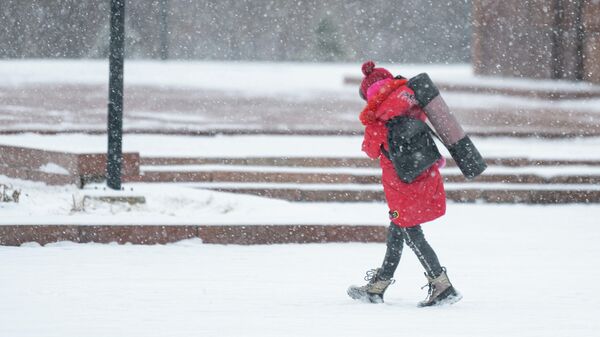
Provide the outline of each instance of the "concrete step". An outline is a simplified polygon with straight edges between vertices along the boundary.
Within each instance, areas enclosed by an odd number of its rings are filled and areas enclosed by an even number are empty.
[[[381,172],[377,162],[363,158],[141,158],[140,181],[187,183],[191,186],[226,192],[241,193],[302,202],[364,202],[385,200],[380,182]],[[451,159],[441,171],[445,181],[448,199],[457,202],[524,203],[542,204],[561,203],[600,203],[600,161],[578,160],[533,160],[525,158],[492,158],[487,160],[489,167],[483,175],[473,180],[467,181]]]
[[[381,168],[315,167],[254,166],[230,165],[165,165],[161,166],[141,166],[140,181],[149,182],[247,182],[270,183],[296,183],[363,184],[376,184],[380,182]],[[515,167],[489,166],[486,173],[474,180],[468,182],[457,167],[449,167],[441,170],[446,182],[483,183],[483,182],[500,183],[543,184],[600,184],[600,166],[590,166],[578,165],[576,166],[563,166],[559,168],[551,166],[533,166]]]
[[[600,186],[591,185],[567,184],[544,185],[534,184],[477,183],[447,183],[445,187],[448,200],[456,202],[522,203],[531,204],[591,203],[600,203]],[[188,184],[192,187],[225,192],[247,194],[299,202],[356,202],[385,201],[385,197],[381,185],[377,184],[292,184],[270,183],[251,183],[235,182],[233,183],[200,183]]]
[[[207,157],[203,158],[193,157],[140,157],[140,165],[145,166],[188,165],[238,165],[261,166],[311,167],[368,167],[379,168],[378,160],[372,160],[366,157],[356,158],[316,157],[254,157],[242,158],[238,157],[220,158],[215,158]],[[516,157],[510,158],[489,158],[485,157],[487,164],[491,166],[506,166],[510,167],[521,166],[575,166],[579,165],[600,167],[600,161],[594,160],[572,160],[550,159],[540,159],[520,158]],[[456,166],[452,158],[446,158],[448,167],[452,167]]]

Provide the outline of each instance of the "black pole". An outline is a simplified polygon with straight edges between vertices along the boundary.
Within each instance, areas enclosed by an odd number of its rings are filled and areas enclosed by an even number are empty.
[[[107,184],[109,188],[120,190],[121,186],[122,150],[122,126],[123,104],[123,71],[124,49],[124,24],[125,0],[111,0],[110,35],[109,78],[108,126],[108,147],[107,170]]]
[[[584,56],[585,50],[584,46],[585,42],[585,30],[583,17],[585,2],[584,4],[584,0],[580,0],[577,2],[577,6],[575,14],[576,16],[575,20],[576,28],[576,67],[575,80],[585,80],[585,58]]]
[[[551,54],[551,59],[552,71],[551,78],[556,79],[564,78],[563,59],[562,55],[563,51],[562,49],[563,28],[564,8],[563,4],[563,0],[554,0],[553,3],[554,11],[554,15],[552,25],[551,39],[552,43]]]
[[[168,17],[168,0],[159,0],[159,4],[160,8],[159,7],[160,29],[160,59],[164,60],[168,59]]]

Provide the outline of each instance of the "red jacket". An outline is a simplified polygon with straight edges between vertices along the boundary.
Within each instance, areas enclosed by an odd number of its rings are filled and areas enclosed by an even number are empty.
[[[406,115],[425,120],[426,116],[415,100],[413,91],[405,85],[407,81],[403,79],[388,80],[369,101],[360,115],[361,122],[366,126],[362,149],[370,158],[375,159],[379,158],[382,171],[382,182],[390,213],[390,218],[392,222],[401,227],[412,227],[435,219],[445,214],[446,206],[446,197],[442,179],[437,165],[435,164],[424,172],[414,181],[408,184],[401,181],[398,177],[390,160],[381,154],[381,145],[389,152],[385,123],[394,117]]]

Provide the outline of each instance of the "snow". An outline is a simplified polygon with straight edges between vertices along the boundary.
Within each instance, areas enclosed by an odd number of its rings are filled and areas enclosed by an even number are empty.
[[[275,166],[236,165],[141,165],[140,170],[144,172],[211,172],[215,171],[236,172],[254,172],[277,173],[296,173],[341,174],[364,175],[364,176],[380,174],[382,169],[372,168],[340,167],[297,167]]]
[[[596,205],[515,205],[450,203],[445,217],[424,225],[425,232],[464,299],[452,307],[419,309],[414,305],[424,297],[422,268],[408,247],[383,306],[352,302],[344,293],[349,284],[361,284],[364,271],[378,266],[383,257],[384,244],[326,244],[258,246],[208,245],[194,239],[167,245],[145,246],[56,243],[43,246],[32,242],[19,247],[0,247],[0,336],[20,337],[123,336],[389,336],[567,336],[580,337],[596,336],[600,327],[597,305],[600,299],[595,287],[600,281],[598,267],[600,228],[597,224],[600,208]],[[250,183],[124,184],[124,192],[106,191],[104,185],[89,185],[82,191],[73,186],[54,186],[0,176],[0,183],[22,190],[19,203],[0,202],[0,225],[105,225],[152,224],[169,225],[335,224],[385,226],[388,221],[385,203],[299,203],[201,189],[211,186],[272,187],[276,185]],[[343,85],[343,76],[359,76],[358,64],[323,64],[222,62],[128,61],[125,66],[126,84],[218,90],[248,96],[271,96],[284,93],[291,100],[335,95],[356,98],[355,86]],[[222,136],[208,137],[126,134],[123,140],[124,152],[139,152],[143,157],[252,158],[266,157],[363,158],[360,136]],[[107,85],[108,62],[88,60],[1,60],[0,85],[67,84]],[[484,157],[566,160],[600,160],[600,138],[577,139],[473,138]],[[597,86],[560,82],[477,78],[468,65],[381,65],[409,77],[424,71],[446,83],[489,85],[526,89],[597,90]],[[17,134],[0,136],[0,144],[74,153],[106,153],[106,135],[67,134],[55,135]],[[598,111],[599,100],[549,102],[496,96],[450,93],[443,96],[454,107],[485,107],[492,103],[509,107],[580,109]],[[363,175],[378,174],[378,168],[310,168],[204,165],[142,166],[142,171],[228,170],[241,171],[352,174]],[[563,167],[489,167],[489,174],[537,174],[545,177],[600,174],[594,166],[575,165]],[[445,189],[599,189],[593,185],[465,184],[447,184]],[[85,198],[84,210],[75,210],[73,205],[87,196],[105,193],[146,197],[145,205],[112,204]],[[277,184],[278,188],[345,189],[381,190],[381,185],[319,184],[289,184]],[[135,116],[202,124],[205,117],[180,115],[170,111],[155,112],[135,111]],[[65,168],[51,162],[39,168],[45,173],[69,174]],[[457,174],[456,168],[446,168],[443,172]],[[46,125],[27,122],[28,128]]]
[[[212,61],[161,61],[130,60],[125,62],[124,79],[126,85],[136,85],[177,88],[191,88],[218,91],[246,97],[260,97],[271,96],[286,97],[292,100],[329,96],[333,95],[356,98],[356,85],[345,85],[343,79],[348,76],[361,77],[360,64],[350,63],[238,62]],[[27,60],[0,60],[0,86],[19,86],[37,84],[63,84],[108,85],[108,63],[104,60],[48,60],[31,59]],[[390,64],[382,63],[378,65],[409,78],[425,71],[437,82],[452,84],[535,90],[560,90],[566,92],[600,92],[600,86],[580,82],[489,77],[475,76],[469,64],[436,65],[432,64]],[[550,102],[540,99],[521,98],[498,95],[449,92],[443,94],[449,105],[455,108],[488,108],[492,105],[519,108],[530,108],[565,109],[600,112],[600,99],[582,100],[562,100],[558,102]],[[203,117],[181,115],[167,111],[159,112],[131,111],[131,117],[164,118],[169,121],[202,123]],[[49,128],[49,126],[27,123],[28,128]],[[238,129],[252,128],[252,125],[239,124]],[[135,127],[144,128],[143,121],[136,121]],[[23,109],[17,105],[14,109]],[[213,129],[218,126],[210,124]],[[21,129],[26,125],[18,125]]]
[[[196,183],[184,183],[185,186],[200,188],[219,188],[242,189],[285,189],[308,190],[341,191],[383,191],[382,184],[336,184],[326,183],[320,184],[300,183],[265,183],[243,182],[198,182]],[[600,190],[600,186],[588,184],[535,184],[515,183],[513,184],[504,182],[492,183],[481,183],[475,182],[457,183],[444,183],[445,190],[552,190],[575,191],[579,190],[584,191],[595,191]]]
[[[452,109],[489,109],[494,107],[507,109],[508,108],[519,110],[530,109],[544,109],[555,110],[572,111],[591,112],[596,113],[600,112],[600,99],[596,98],[592,99],[563,99],[555,101],[549,100],[493,94],[476,94],[465,92],[442,92],[443,98]]]
[[[351,224],[378,225],[388,220],[386,206],[380,203],[365,203],[357,205],[338,203],[296,203],[247,195],[217,192],[195,188],[184,184],[151,184],[139,183],[123,184],[124,191],[113,192],[102,185],[86,185],[86,189],[80,190],[73,186],[48,186],[42,183],[9,178],[0,175],[0,182],[22,190],[19,203],[0,203],[0,225],[55,224],[109,225],[146,224],[171,225],[256,224],[329,224],[336,222],[343,224]],[[85,211],[73,211],[75,201],[81,200],[86,196],[102,195],[143,196],[146,200],[146,204],[130,205],[123,203],[112,204],[96,200],[85,200]],[[348,212],[351,208],[355,210],[362,210],[359,217],[352,212]],[[303,216],[290,217],[289,214],[302,214]]]
[[[362,284],[365,271],[382,263],[384,244],[326,244],[258,246],[206,245],[194,240],[168,245],[147,246],[58,243],[44,246],[29,243],[23,247],[0,247],[2,270],[0,276],[0,335],[13,337],[178,336],[386,336],[399,334],[409,336],[499,336],[591,337],[596,335],[599,328],[596,285],[600,282],[597,260],[600,255],[600,230],[596,222],[600,212],[599,206],[564,206],[468,205],[451,204],[447,217],[423,227],[428,239],[447,268],[451,280],[465,298],[451,307],[417,309],[416,304],[427,295],[420,288],[426,281],[416,259],[407,247],[395,277],[397,281],[388,291],[385,304],[375,305],[355,302],[346,297],[345,290],[350,284]],[[346,208],[358,217],[362,209]]]
[[[50,186],[0,176],[0,182],[23,190],[19,204],[0,204],[3,215],[0,219],[0,224],[119,224],[138,223],[167,225],[172,224],[326,224],[330,223],[378,225],[386,221],[385,205],[377,203],[294,203],[251,196],[210,191],[205,188],[281,188],[301,190],[358,190],[381,191],[380,184],[303,184],[229,183],[125,184],[124,188],[147,198],[147,205],[110,205],[97,201],[88,201],[84,212],[73,212],[73,195],[81,200],[82,195],[94,193],[94,189],[104,189],[103,185],[90,185],[83,192],[72,186]],[[361,136],[225,136],[203,137],[154,135],[126,135],[124,139],[124,152],[139,152],[144,157],[192,157],[203,158],[312,157],[365,158],[360,149]],[[512,158],[517,157],[536,159],[599,160],[600,138],[543,140],[524,138],[475,138],[474,142],[486,157]],[[51,135],[18,134],[0,136],[0,144],[40,148],[52,151],[87,152],[104,152],[106,147],[106,136],[75,134]],[[379,174],[378,168],[340,168],[322,167],[316,168],[213,165],[168,165],[164,166],[142,166],[142,171],[211,171],[215,170],[295,173],[318,173],[368,175]],[[557,167],[551,166],[501,167],[491,165],[488,174],[533,174],[548,178],[569,175],[593,176],[600,174],[595,166],[575,165]],[[447,183],[446,190],[472,189],[535,190],[598,190],[596,185],[562,184],[542,185],[470,182],[464,184]],[[443,168],[444,174],[459,174],[458,168]],[[303,214],[290,219],[289,214]]]
[[[124,77],[126,84],[191,87],[221,90],[237,90],[250,93],[278,92],[293,93],[307,89],[316,90],[338,90],[344,85],[341,79],[347,76],[361,76],[360,63],[317,63],[279,62],[185,61],[170,60],[158,62],[150,60],[129,60],[125,62]],[[107,60],[36,59],[0,60],[0,75],[3,79],[2,85],[18,85],[35,83],[104,84],[108,83],[108,64]],[[467,85],[472,84],[509,88],[538,89],[557,89],[576,92],[598,90],[600,87],[586,82],[575,82],[563,80],[546,80],[475,76],[470,64],[415,64],[377,63],[377,67],[385,67],[393,73],[401,74],[406,77],[411,77],[426,71],[433,79],[451,83]]]
[[[245,172],[280,173],[301,173],[324,174],[350,174],[360,176],[367,176],[378,175],[382,172],[380,168],[333,167],[297,167],[275,166],[233,165],[142,165],[139,169],[143,172]],[[566,165],[562,166],[522,166],[518,167],[504,166],[488,166],[485,172],[489,175],[522,175],[526,174],[537,175],[546,178],[577,175],[596,176],[600,176],[600,167],[588,165]],[[440,170],[445,174],[451,174],[458,175],[462,174],[458,167],[445,167]]]
[[[88,185],[82,191],[74,186],[48,186],[42,183],[9,178],[0,175],[0,182],[22,191],[19,203],[0,203],[0,225],[64,224],[87,225],[141,225],[213,225],[228,224],[232,225],[257,224],[261,225],[316,224],[380,225],[387,222],[387,205],[377,202],[325,203],[314,202],[298,203],[249,195],[210,191],[205,188],[273,188],[303,190],[348,190],[381,191],[381,184],[334,184],[254,183],[131,183],[123,184],[124,191],[113,192],[102,185]],[[571,184],[532,185],[528,184],[484,183],[446,183],[445,190],[465,190],[469,189],[486,190],[498,189],[503,190],[599,190],[600,186]],[[548,221],[564,216],[561,212],[577,209],[584,211],[593,219],[600,215],[600,206],[571,206],[557,206],[542,208],[523,208],[534,214],[542,210]],[[86,199],[84,211],[75,211],[74,203],[81,201],[86,196],[106,195],[143,196],[146,200],[145,204],[131,205],[124,203],[112,204],[93,199]],[[450,204],[449,208],[470,211],[470,205]]]
[[[396,277],[398,281],[388,290],[386,305],[370,305],[353,302],[344,294],[348,284],[361,284],[364,271],[377,266],[383,258],[384,244],[326,244],[261,246],[207,245],[195,239],[168,245],[145,246],[56,243],[43,246],[32,242],[19,247],[0,247],[0,336],[20,337],[131,336],[392,336],[574,336],[596,336],[599,329],[596,285],[600,283],[598,267],[600,231],[598,205],[517,205],[448,203],[447,215],[423,226],[426,234],[465,299],[453,307],[419,309],[414,306],[426,293],[418,288],[426,282],[419,264],[407,247]],[[156,224],[164,225],[333,224],[385,226],[388,221],[385,203],[300,203],[205,190],[210,184],[125,184],[122,192],[106,191],[103,185],[88,185],[84,191],[72,186],[54,186],[0,176],[0,183],[22,190],[19,203],[0,203],[0,225],[57,224],[99,225]],[[285,94],[291,100],[334,95],[356,99],[356,86],[343,85],[343,76],[360,76],[358,64],[332,64],[236,62],[127,61],[125,67],[125,82],[129,85],[194,88],[257,97]],[[138,152],[144,157],[249,158],[270,157],[363,158],[360,136],[227,136],[205,137],[128,134],[123,139],[124,152]],[[107,85],[108,62],[97,60],[1,60],[0,65],[0,86],[22,86],[40,84],[70,84]],[[564,139],[506,138],[473,138],[484,157],[566,160],[600,160],[600,138]],[[552,81],[476,78],[468,65],[381,65],[409,77],[425,71],[437,82],[574,91],[597,90],[598,86]],[[67,134],[55,135],[17,134],[0,136],[0,144],[74,153],[106,153],[106,135]],[[510,107],[547,108],[600,111],[600,100],[545,102],[541,100],[452,93],[443,95],[451,106],[476,108],[494,104]],[[262,172],[313,172],[373,174],[379,169],[258,167],[172,165],[168,166],[144,166],[141,170],[258,170]],[[545,176],[600,174],[594,166],[573,165],[565,167],[490,167],[488,173],[535,174]],[[74,210],[74,200],[106,193],[146,197],[144,205],[112,204],[86,198],[83,211]],[[133,117],[149,117],[186,123],[205,123],[203,116],[186,116],[173,111],[150,112],[134,110]],[[447,184],[446,189],[541,189],[539,184]],[[281,188],[358,188],[348,184],[277,184]],[[596,185],[552,184],[547,189],[599,189]],[[39,168],[46,173],[69,174],[65,168],[51,162]],[[52,128],[42,123],[27,122],[17,128]],[[360,189],[381,190],[381,185],[360,185]],[[258,183],[235,183],[235,187],[257,187]],[[82,125],[62,121],[58,129]],[[6,110],[17,111],[23,107],[6,105]],[[246,123],[238,128],[257,127]],[[453,167],[444,172],[458,173]]]
[[[592,184],[531,184],[517,183],[513,184],[501,182],[497,183],[453,183],[445,184],[445,190],[501,190],[522,191],[524,190],[533,191],[596,191],[600,190],[600,186]]]
[[[126,134],[123,138],[123,152],[138,152],[143,157],[200,157],[212,158],[301,157],[366,158],[361,149],[362,136],[288,136],[284,135],[198,136],[154,135],[144,134]],[[596,137],[556,139],[495,137],[471,137],[484,157],[491,158],[515,158],[581,160],[600,160],[600,138]],[[47,135],[25,133],[10,135],[0,135],[0,144],[39,149],[75,153],[106,153],[107,146],[106,135],[69,134]],[[440,144],[441,153],[448,154],[444,147]]]
[[[330,191],[383,191],[383,188],[381,184],[355,184],[333,183],[285,183],[240,182],[196,182],[192,183],[185,183],[186,186],[198,188],[222,188],[245,189],[283,189],[306,190],[315,191],[313,190]]]
[[[545,178],[549,178],[565,176],[596,176],[600,175],[600,167],[588,165],[572,165],[550,166],[522,166],[518,167],[502,166],[493,166],[489,165],[484,172],[488,175],[537,175]],[[460,169],[456,167],[447,167],[440,170],[445,174],[461,174]]]
[[[128,60],[124,66],[124,84],[133,84],[200,88],[218,90],[232,90],[249,94],[282,93],[295,95],[306,90],[313,91],[338,91],[346,87],[343,82],[344,76],[349,75],[361,76],[360,63],[338,63],[246,62],[194,61],[165,61],[161,62],[137,60]],[[19,85],[37,83],[102,84],[108,83],[108,62],[104,60],[48,60],[31,59],[27,60],[0,60],[0,78],[3,78],[2,85]],[[437,66],[433,65],[390,65],[380,64],[393,70],[413,76],[419,72],[426,71],[440,78],[468,77],[473,75],[469,64]]]
[[[162,62],[133,60],[125,62],[124,77],[125,84],[196,88],[231,91],[251,96],[268,94],[283,93],[295,96],[302,96],[307,89],[312,94],[322,91],[338,91],[344,89],[343,78],[347,73],[360,73],[360,67],[355,64],[324,64],[256,62],[167,61]],[[106,85],[108,81],[108,63],[103,60],[5,60],[0,63],[0,76],[3,80],[2,84],[15,86],[24,84],[49,83]],[[467,69],[468,65],[460,65],[461,68]]]
[[[304,63],[181,61],[128,60],[125,64],[125,100],[124,131],[130,132],[146,131],[152,133],[158,130],[181,133],[244,130],[251,133],[267,129],[271,132],[310,131],[326,131],[361,132],[361,127],[357,115],[363,104],[357,94],[357,83],[345,84],[344,79],[348,77],[360,78],[360,64],[344,63]],[[108,63],[103,60],[0,60],[0,87],[9,99],[0,107],[5,113],[0,118],[4,122],[0,131],[7,132],[37,131],[56,132],[90,131],[103,133],[106,129],[106,102],[108,75]],[[548,100],[486,93],[460,92],[455,90],[442,90],[444,99],[463,121],[466,130],[470,132],[515,132],[522,133],[579,134],[578,129],[593,132],[600,107],[600,98]],[[548,81],[476,77],[468,64],[435,65],[415,64],[381,64],[396,73],[412,76],[420,72],[428,72],[436,83],[444,86],[452,84],[520,88],[525,92],[542,89],[548,91],[600,93],[600,86],[564,81]],[[60,92],[77,92],[78,99],[71,104]],[[294,113],[293,119],[271,113],[280,109]],[[315,122],[323,112],[328,122],[323,124]],[[246,100],[248,109],[231,109]],[[180,97],[176,104],[167,102],[175,97]]]
[[[69,171],[65,168],[55,163],[47,163],[41,166],[40,165],[39,171],[47,173],[58,174],[65,175],[69,175]]]

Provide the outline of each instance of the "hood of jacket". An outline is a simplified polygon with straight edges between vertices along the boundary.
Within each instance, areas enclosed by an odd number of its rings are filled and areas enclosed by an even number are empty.
[[[361,112],[359,118],[362,124],[366,126],[374,124],[380,122],[385,122],[381,120],[383,112],[379,111],[379,108],[384,101],[388,99],[391,94],[399,88],[403,86],[407,83],[407,79],[393,79],[382,85],[376,94],[367,101],[367,105],[365,107]]]

